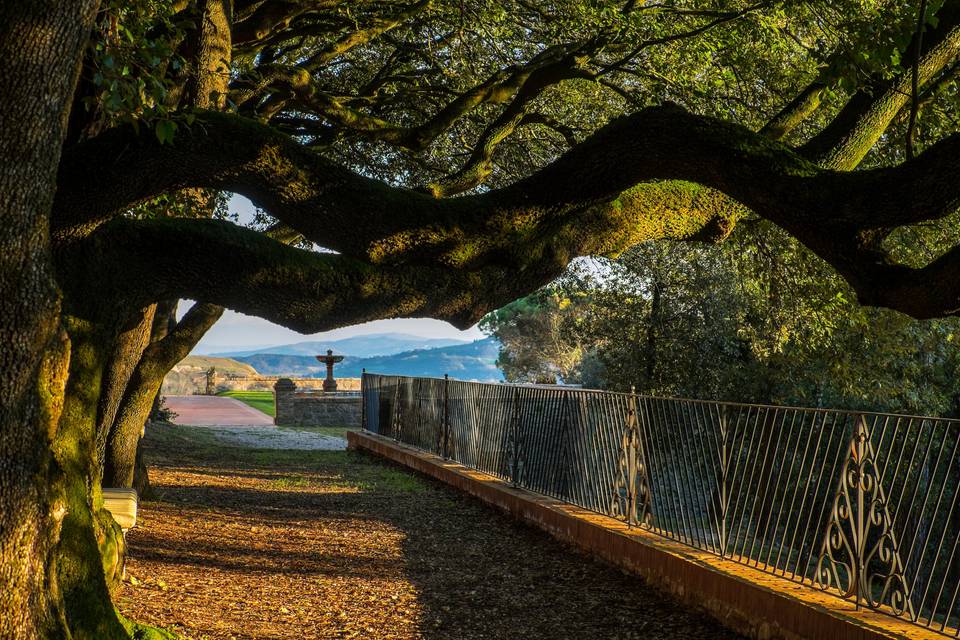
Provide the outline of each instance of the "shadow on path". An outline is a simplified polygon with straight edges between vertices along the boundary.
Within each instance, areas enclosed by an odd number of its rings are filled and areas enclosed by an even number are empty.
[[[122,612],[137,619],[174,628],[194,638],[420,638],[441,640],[506,639],[707,638],[720,640],[739,637],[649,589],[640,580],[593,561],[536,530],[524,526],[448,488],[354,452],[269,451],[210,446],[194,440],[190,429],[177,427],[159,431],[147,441],[147,455],[158,500],[142,504],[143,524],[130,532],[129,583],[124,585],[118,599]]]

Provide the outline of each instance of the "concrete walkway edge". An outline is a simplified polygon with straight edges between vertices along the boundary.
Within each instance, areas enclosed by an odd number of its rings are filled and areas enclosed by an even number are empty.
[[[843,640],[935,639],[945,636],[893,617],[869,610],[856,610],[853,603],[797,583],[671,541],[605,516],[537,494],[513,488],[502,480],[367,432],[348,432],[348,447],[372,453],[444,482],[584,550],[600,559],[644,578],[647,582],[692,606],[705,610],[730,629],[759,640],[786,639]]]

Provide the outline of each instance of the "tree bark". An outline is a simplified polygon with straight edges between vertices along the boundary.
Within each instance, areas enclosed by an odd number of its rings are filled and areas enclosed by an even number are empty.
[[[138,442],[136,449],[132,487],[136,490],[141,499],[152,499],[153,493],[149,477],[149,471],[143,455],[143,441],[142,437]]]
[[[131,378],[121,407],[110,435],[104,480],[105,486],[118,487],[132,487],[134,480],[138,445],[145,424],[165,375],[174,365],[185,357],[204,333],[220,318],[224,308],[213,304],[197,303],[184,316],[174,329],[162,339],[153,343],[147,347]]]
[[[0,242],[0,330],[0,473],[0,637],[12,640],[65,637],[65,619],[50,559],[66,508],[49,447],[62,408],[69,344],[59,327],[59,298],[51,265],[48,227],[62,142],[82,52],[97,5],[97,1],[10,0],[0,4],[0,131],[0,225],[4,230]]]
[[[65,613],[71,637],[101,640],[126,639],[128,635],[112,604],[110,591],[118,583],[120,562],[123,554],[123,539],[119,527],[102,505],[95,439],[95,428],[103,375],[115,336],[114,328],[67,316],[65,322],[73,346],[64,406],[53,448],[56,459],[65,480],[67,514],[54,558],[59,589],[63,595]]]
[[[186,100],[188,105],[195,108],[203,108],[224,109],[226,102],[232,56],[232,46],[231,37],[233,6],[232,0],[199,0],[198,5],[199,26],[194,32],[194,71],[187,84]]]
[[[96,439],[96,447],[99,472],[98,477],[102,477],[107,440],[121,406],[124,395],[135,369],[150,341],[156,306],[151,305],[132,315],[126,326],[122,328],[116,339],[104,374],[97,418]]]

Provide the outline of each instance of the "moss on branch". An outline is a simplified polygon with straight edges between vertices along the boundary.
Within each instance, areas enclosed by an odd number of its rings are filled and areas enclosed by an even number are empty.
[[[100,234],[101,253],[124,267],[104,276],[108,282],[129,265],[152,285],[134,299],[144,302],[181,295],[211,301],[308,331],[379,317],[430,315],[467,321],[492,305],[505,303],[558,275],[570,260],[582,254],[615,254],[634,243],[657,237],[721,239],[746,208],[780,225],[834,266],[853,283],[864,282],[878,255],[864,239],[885,229],[950,213],[960,197],[960,183],[953,178],[960,165],[960,137],[944,140],[910,163],[894,168],[846,173],[823,170],[780,143],[742,127],[668,106],[647,109],[609,124],[546,168],[508,187],[473,196],[439,199],[359,176],[320,157],[267,126],[234,115],[213,113],[169,146],[118,129],[67,152],[61,171],[54,231],[59,247],[88,244],[80,240],[125,207],[170,189],[200,186],[243,193],[304,237],[343,254],[335,257],[293,253],[259,234],[203,227],[196,220],[140,226],[115,227]],[[165,247],[181,266],[166,275],[157,265],[171,260],[141,247]],[[115,289],[126,293],[143,285],[116,281]],[[249,291],[274,292],[257,303]],[[348,317],[342,314],[345,300],[357,310]],[[485,282],[509,273],[509,284]],[[79,212],[69,205],[80,200],[90,205]],[[126,239],[125,233],[148,233],[140,239]],[[909,314],[910,300],[895,303]]]

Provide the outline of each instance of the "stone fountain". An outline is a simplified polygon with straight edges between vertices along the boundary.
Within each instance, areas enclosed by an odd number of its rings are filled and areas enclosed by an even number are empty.
[[[334,355],[332,350],[328,349],[325,355],[317,355],[316,359],[320,362],[325,364],[327,372],[326,377],[323,383],[323,390],[327,392],[337,391],[337,384],[333,374],[334,365],[342,361],[345,357],[341,355]]]

